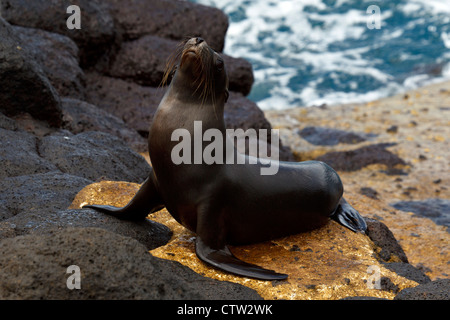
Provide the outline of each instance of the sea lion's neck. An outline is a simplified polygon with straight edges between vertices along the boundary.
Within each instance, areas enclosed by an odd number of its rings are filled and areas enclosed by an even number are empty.
[[[178,94],[179,89],[171,86],[164,96],[153,118],[149,133],[148,143],[150,155],[160,153],[170,155],[174,146],[179,143],[174,137],[181,133],[185,134],[188,133],[192,139],[192,144],[200,132],[201,137],[205,131],[209,129],[215,129],[221,132],[224,138],[226,137],[226,129],[223,114],[224,102],[213,104],[196,99],[184,99],[184,96]]]
[[[191,92],[184,92],[187,90],[181,90],[178,88],[170,86],[162,100],[155,115],[154,122],[161,121],[168,121],[167,117],[173,120],[169,120],[172,125],[170,129],[184,128],[189,129],[194,121],[201,121],[203,125],[204,130],[211,128],[215,128],[225,132],[224,111],[224,103],[223,99],[214,100],[210,97],[203,98],[195,95]]]
[[[205,132],[210,129],[217,135],[222,135],[224,141],[223,148],[226,148],[227,141],[225,124],[223,116],[224,103],[214,105],[193,99],[184,99],[177,94],[177,89],[170,87],[168,91],[163,98],[154,116],[150,127],[148,141],[148,146],[150,158],[157,178],[170,176],[177,173],[179,163],[173,158],[175,149],[175,156],[183,155],[189,153],[192,157],[191,163],[195,162],[197,151],[198,149],[202,155],[205,146],[211,143],[204,136]],[[177,152],[178,148],[182,148],[183,152]],[[195,170],[189,172],[197,175]]]

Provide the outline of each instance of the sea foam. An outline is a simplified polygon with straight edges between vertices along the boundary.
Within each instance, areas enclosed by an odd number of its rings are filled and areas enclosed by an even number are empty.
[[[450,6],[447,0],[402,0],[398,1],[376,0],[257,0],[196,0],[196,2],[220,8],[230,17],[230,24],[226,38],[224,52],[230,55],[245,58],[253,64],[255,82],[249,97],[263,109],[281,109],[302,106],[370,101],[434,82],[450,79]],[[371,14],[366,11],[371,4],[380,7],[381,29],[369,29],[367,24]]]

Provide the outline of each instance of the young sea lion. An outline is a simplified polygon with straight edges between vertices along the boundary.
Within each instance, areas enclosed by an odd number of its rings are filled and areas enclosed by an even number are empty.
[[[343,185],[337,173],[325,163],[317,161],[293,162],[277,162],[278,171],[271,175],[261,175],[261,169],[267,166],[263,161],[235,152],[231,154],[226,150],[234,149],[233,143],[226,133],[223,115],[225,103],[228,97],[228,79],[223,59],[207,45],[203,38],[192,38],[185,43],[174,74],[170,65],[164,79],[173,73],[173,79],[155,114],[149,132],[149,152],[153,170],[129,204],[122,208],[98,205],[85,205],[126,220],[141,219],[165,206],[172,216],[185,227],[197,234],[196,253],[201,260],[218,268],[238,275],[267,280],[278,280],[288,278],[284,275],[239,260],[228,249],[227,244],[235,245],[259,242],[306,231],[321,227],[331,218],[354,231],[366,231],[366,222],[343,198]],[[173,149],[179,142],[172,135],[178,129],[186,130],[195,140],[194,123],[201,121],[203,133],[210,129],[218,129],[221,134],[223,161],[207,164],[197,159],[187,164],[173,161]],[[203,152],[208,144],[202,140],[200,144]],[[195,141],[190,141],[192,149]]]

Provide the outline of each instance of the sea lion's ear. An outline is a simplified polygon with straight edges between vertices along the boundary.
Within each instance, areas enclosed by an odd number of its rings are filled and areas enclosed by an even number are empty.
[[[175,65],[170,72],[169,76],[168,77],[168,82],[170,83],[173,78],[174,77],[178,67],[179,66]]]
[[[225,104],[228,100],[229,96],[229,91],[227,87],[225,90],[225,102],[224,100]]]

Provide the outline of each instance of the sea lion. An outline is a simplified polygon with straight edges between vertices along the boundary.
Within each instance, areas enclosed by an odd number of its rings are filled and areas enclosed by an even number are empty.
[[[226,152],[226,148],[233,144],[226,132],[223,114],[228,94],[228,79],[223,59],[200,38],[191,38],[184,45],[174,61],[179,61],[174,72],[169,64],[165,79],[173,75],[170,85],[155,114],[149,131],[148,146],[153,170],[129,204],[121,208],[99,205],[88,205],[83,208],[93,208],[126,220],[144,219],[148,214],[165,207],[178,222],[196,234],[196,253],[199,259],[211,265],[234,274],[265,280],[280,280],[288,277],[283,275],[237,259],[228,249],[227,244],[235,245],[255,243],[314,229],[325,225],[330,218],[354,231],[366,231],[366,223],[359,213],[344,200],[342,183],[337,173],[325,163],[317,161],[293,162],[281,162],[275,175],[262,175],[260,169],[267,165],[258,160],[256,164],[250,164],[251,157],[236,152],[231,155]],[[201,121],[203,133],[210,129],[218,129],[223,139],[223,153],[227,160],[246,160],[244,165],[237,161],[207,164],[203,162],[193,161],[189,164],[175,164],[172,158],[172,150],[178,144],[172,133],[181,128],[194,135],[194,123]],[[207,142],[201,141],[202,152],[207,146]]]

